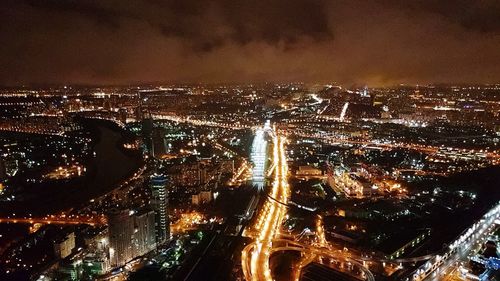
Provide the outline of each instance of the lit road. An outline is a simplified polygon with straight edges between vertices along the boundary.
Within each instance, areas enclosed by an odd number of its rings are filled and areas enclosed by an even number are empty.
[[[323,247],[328,246],[328,243],[325,236],[325,232],[324,228],[323,221],[322,217],[319,214],[316,220],[316,229],[317,243],[321,246]]]
[[[351,257],[354,253],[342,251],[329,246],[324,236],[324,229],[322,223],[322,218],[318,216],[317,225],[318,245],[303,245],[298,242],[282,238],[286,234],[280,235],[279,231],[286,213],[289,195],[288,174],[288,169],[284,146],[286,139],[284,136],[277,136],[273,134],[273,157],[271,166],[273,170],[274,179],[271,189],[263,206],[258,215],[255,225],[252,226],[250,230],[246,231],[246,235],[254,238],[255,242],[246,246],[242,252],[242,268],[246,281],[269,281],[273,280],[269,264],[269,259],[271,254],[278,251],[299,251],[305,254],[307,261],[311,261],[313,258],[322,257],[333,259],[341,264],[345,264],[354,267],[346,270],[348,274],[352,274],[358,278],[364,280],[374,280],[373,276],[369,270],[363,265],[355,260]],[[304,262],[303,264],[296,267],[295,277],[299,275],[300,269],[309,262]]]
[[[179,123],[184,123],[199,126],[217,127],[222,128],[239,130],[244,129],[253,129],[256,127],[245,124],[237,124],[240,122],[232,123],[217,122],[198,119],[193,119],[188,116],[182,116],[182,117],[175,115],[159,113],[156,113],[151,115],[154,119],[167,120]]]
[[[273,135],[273,156],[274,180],[268,197],[259,213],[255,226],[253,227],[255,231],[255,243],[245,249],[242,254],[242,264],[244,273],[246,279],[255,281],[260,280],[272,280],[271,272],[269,266],[269,257],[273,246],[272,242],[277,236],[287,209],[285,205],[288,201],[289,193],[289,187],[287,179],[288,175],[288,169],[284,146],[286,139],[282,136]]]
[[[0,218],[0,223],[8,223],[31,224],[51,224],[70,225],[87,224],[92,226],[99,225],[106,225],[106,219],[104,216],[88,217],[74,217],[52,216],[41,218]]]
[[[485,240],[491,233],[497,229],[499,223],[498,219],[500,216],[500,204],[498,204],[485,214],[481,220],[477,222],[472,226],[456,240],[450,245],[450,249],[443,257],[437,256],[433,259],[422,266],[414,275],[412,280],[435,280],[452,279],[456,272],[459,262],[468,260],[469,255],[474,254],[486,240]]]
[[[277,238],[273,240],[272,248],[266,249],[269,251],[266,258],[269,259],[270,255],[276,252],[287,251],[293,251],[300,252],[303,254],[300,262],[294,266],[294,270],[292,273],[293,279],[296,280],[300,276],[300,272],[302,268],[312,261],[316,261],[343,272],[350,275],[359,280],[373,281],[375,280],[373,275],[368,269],[365,262],[359,262],[352,252],[336,249],[332,247],[324,247],[312,245],[307,245],[288,239]],[[249,266],[247,257],[252,253],[254,253],[259,250],[259,244],[253,243],[247,246],[243,252],[242,265],[246,280],[269,280],[271,279],[257,279],[260,278],[265,278],[265,276],[258,275],[256,279],[252,272],[248,272]]]
[[[452,151],[471,154],[480,153],[494,165],[500,163],[500,151],[480,151],[472,149],[467,149],[451,147],[446,147],[427,145],[412,143],[395,142],[393,143],[382,142],[375,140],[356,140],[331,136],[319,135],[315,135],[298,131],[294,131],[292,134],[299,137],[311,138],[319,139],[329,143],[349,144],[354,145],[360,145],[370,147],[374,147],[391,150],[394,149],[402,149],[411,150],[433,155],[440,152]]]
[[[457,273],[457,266],[459,261],[463,260],[467,260],[467,256],[475,249],[482,244],[477,242],[479,241],[475,240],[467,243],[463,245],[452,255],[443,263],[431,274],[426,278],[422,280],[438,281],[439,280],[452,280],[454,275]]]
[[[479,250],[484,242],[486,242],[485,238],[491,234],[496,228],[491,225],[486,228],[486,230],[477,235],[473,235],[470,240],[466,242],[458,248],[456,252],[453,254],[443,263],[431,274],[425,280],[437,281],[438,280],[452,280],[460,272],[457,270],[460,262],[465,262],[465,264],[468,264],[468,255],[474,255]]]

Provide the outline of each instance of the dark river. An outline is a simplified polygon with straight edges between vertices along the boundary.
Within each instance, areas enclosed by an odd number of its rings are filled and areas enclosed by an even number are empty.
[[[92,136],[96,139],[94,149],[96,156],[88,161],[86,176],[70,181],[60,181],[43,183],[30,186],[20,195],[21,199],[15,202],[0,202],[0,209],[2,213],[16,213],[16,216],[30,213],[34,216],[57,212],[63,210],[73,207],[80,206],[91,199],[102,195],[115,188],[121,181],[135,173],[142,163],[142,159],[140,155],[128,153],[121,148],[122,135],[123,131],[113,124],[108,121],[96,120],[85,120],[85,127],[92,132]]]

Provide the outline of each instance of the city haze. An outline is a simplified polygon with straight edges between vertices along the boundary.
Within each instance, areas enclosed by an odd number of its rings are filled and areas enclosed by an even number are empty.
[[[9,1],[0,4],[0,84],[14,86],[34,83],[83,84],[114,84],[182,82],[210,83],[245,82],[336,82],[346,85],[356,84],[378,86],[399,84],[451,83],[495,83],[500,81],[500,4],[496,1],[405,1],[404,5],[398,1],[136,1]]]

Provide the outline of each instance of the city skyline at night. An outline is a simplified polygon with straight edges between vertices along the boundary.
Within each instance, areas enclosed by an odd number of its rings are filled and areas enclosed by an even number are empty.
[[[500,68],[500,1],[404,1],[252,0],[180,1],[6,0],[0,4],[0,281],[435,281],[500,280]]]

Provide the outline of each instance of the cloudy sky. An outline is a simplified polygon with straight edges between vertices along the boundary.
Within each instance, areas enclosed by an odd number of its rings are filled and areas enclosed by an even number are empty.
[[[44,83],[122,84],[156,82],[277,82],[286,81],[355,83],[373,86],[402,83],[463,82],[500,82],[500,0],[429,0],[425,1],[375,0],[318,1],[314,0],[176,0],[129,0],[2,0],[0,4],[0,85]]]

